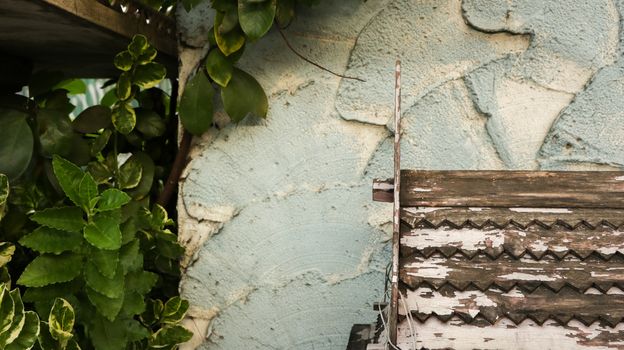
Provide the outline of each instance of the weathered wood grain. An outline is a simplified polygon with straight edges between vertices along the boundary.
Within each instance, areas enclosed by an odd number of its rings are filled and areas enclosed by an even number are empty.
[[[546,255],[554,256],[560,258],[571,255],[585,259],[591,255],[597,255],[607,260],[616,253],[624,254],[624,227],[615,230],[609,226],[601,225],[592,229],[582,225],[572,229],[554,223],[549,229],[538,225],[533,225],[523,229],[512,226],[503,229],[493,228],[478,229],[474,228],[455,228],[442,226],[438,228],[410,228],[404,225],[401,236],[401,255],[408,255],[417,254],[427,257],[438,252],[448,257],[458,253],[470,257],[480,253],[484,253],[493,258],[505,253],[517,258],[525,255],[540,259]]]
[[[624,293],[620,289],[612,288],[607,295],[595,290],[582,293],[572,288],[565,287],[557,292],[541,286],[530,293],[517,288],[504,292],[498,289],[458,291],[451,287],[444,287],[436,291],[430,288],[408,289],[404,290],[407,308],[413,316],[421,322],[433,317],[446,321],[455,316],[468,323],[479,323],[485,321],[492,324],[503,318],[507,318],[518,324],[527,319],[531,319],[540,325],[547,320],[554,320],[563,325],[574,319],[586,325],[600,321],[612,327],[621,322],[624,316]]]
[[[554,172],[532,171],[439,171],[401,170],[402,189],[400,194],[402,206],[449,207],[501,207],[505,208],[518,207],[583,208],[624,208],[624,172]],[[373,187],[373,199],[383,200],[388,197],[379,190],[385,187],[377,182]]]
[[[524,291],[531,292],[541,286],[545,286],[557,292],[564,287],[571,287],[583,293],[590,288],[596,287],[605,293],[612,287],[624,288],[624,260],[623,256],[617,256],[608,261],[595,257],[584,260],[569,256],[562,260],[549,257],[541,260],[535,260],[531,258],[523,258],[517,259],[505,254],[494,260],[482,254],[471,258],[458,255],[448,258],[439,255],[427,258],[412,256],[401,259],[401,281],[413,289],[421,287],[431,287],[437,290],[444,286],[450,286],[459,290],[465,290],[470,287],[475,287],[481,290],[486,290],[494,286],[506,291],[516,287]]]
[[[596,323],[586,326],[577,321],[571,320],[566,327],[562,327],[555,321],[546,321],[542,326],[528,319],[518,326],[508,319],[502,319],[493,325],[481,326],[473,324],[467,324],[459,318],[453,318],[445,323],[435,318],[431,318],[425,322],[416,324],[415,337],[412,337],[412,333],[406,318],[399,325],[399,332],[398,345],[402,350],[423,349],[436,350],[440,349],[461,350],[483,349],[488,350],[552,350],[589,349],[593,350],[624,349],[624,325],[620,324],[614,328]]]
[[[504,208],[470,207],[466,208],[452,207],[409,207],[403,206],[401,213],[401,221],[413,228],[428,228],[441,226],[475,228],[526,228],[530,226],[549,228],[554,226],[566,228],[586,227],[591,228],[602,226],[617,228],[624,225],[624,210],[620,209],[555,208]]]

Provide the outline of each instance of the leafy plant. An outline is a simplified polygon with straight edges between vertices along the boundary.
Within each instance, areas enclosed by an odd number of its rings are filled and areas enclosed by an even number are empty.
[[[19,290],[17,288],[10,291],[7,284],[0,284],[0,349],[13,350],[23,350],[32,349],[36,342],[40,330],[39,319],[38,315],[32,311],[25,311]]]

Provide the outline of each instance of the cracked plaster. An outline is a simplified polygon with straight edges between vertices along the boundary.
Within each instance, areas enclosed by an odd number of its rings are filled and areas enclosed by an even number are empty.
[[[380,300],[388,256],[390,206],[370,201],[372,178],[390,176],[392,171],[392,132],[387,124],[392,114],[393,63],[398,56],[403,62],[403,167],[429,169],[494,169],[517,168],[581,169],[610,168],[623,165],[624,87],[619,13],[624,9],[623,1],[593,0],[542,1],[538,0],[367,0],[350,0],[305,10],[286,32],[292,44],[308,57],[334,70],[365,79],[366,83],[337,78],[296,58],[274,31],[261,41],[248,46],[240,65],[258,79],[270,96],[269,118],[227,126],[221,112],[217,112],[221,131],[212,130],[196,142],[181,185],[180,210],[180,240],[188,247],[180,293],[194,305],[185,323],[197,333],[195,339],[181,349],[344,349],[352,323],[373,322],[372,302]],[[179,15],[183,71],[180,78],[183,82],[206,51],[205,31],[212,25],[208,8]]]

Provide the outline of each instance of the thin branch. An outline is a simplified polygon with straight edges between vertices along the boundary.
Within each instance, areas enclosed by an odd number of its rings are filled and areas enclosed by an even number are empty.
[[[288,48],[296,55],[303,60],[313,65],[318,68],[331,74],[345,79],[350,79],[364,82],[366,81],[358,77],[353,77],[344,75],[334,72],[311,60],[304,56],[295,49],[290,43],[286,37],[285,34],[278,24],[276,26],[280,34]]]

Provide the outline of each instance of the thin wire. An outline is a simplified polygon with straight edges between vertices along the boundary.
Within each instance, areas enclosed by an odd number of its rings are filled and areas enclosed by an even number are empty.
[[[379,306],[378,310],[381,321],[386,334],[385,340],[383,344],[386,349],[389,344],[393,349],[397,350],[401,350],[401,349],[391,342],[388,335],[389,335],[389,330],[380,307]],[[384,289],[383,294],[382,303],[385,303],[387,295],[388,295],[388,288],[387,288],[389,280],[390,272],[390,268],[391,262],[387,265],[386,271],[386,275],[384,285]]]
[[[399,298],[403,306],[407,319],[411,334],[412,346],[412,350],[417,350],[416,347],[416,334],[415,330],[413,326],[413,322],[411,312],[409,312],[406,303],[405,299],[402,294],[403,293],[399,293]]]
[[[290,43],[286,37],[282,29],[277,24],[277,28],[281,36],[289,49],[296,55],[303,60],[315,66],[320,69],[339,77],[346,79],[356,80],[361,82],[365,82],[365,80],[358,77],[353,77],[344,75],[334,72],[311,60],[306,57],[300,53],[296,50],[294,48]]]

